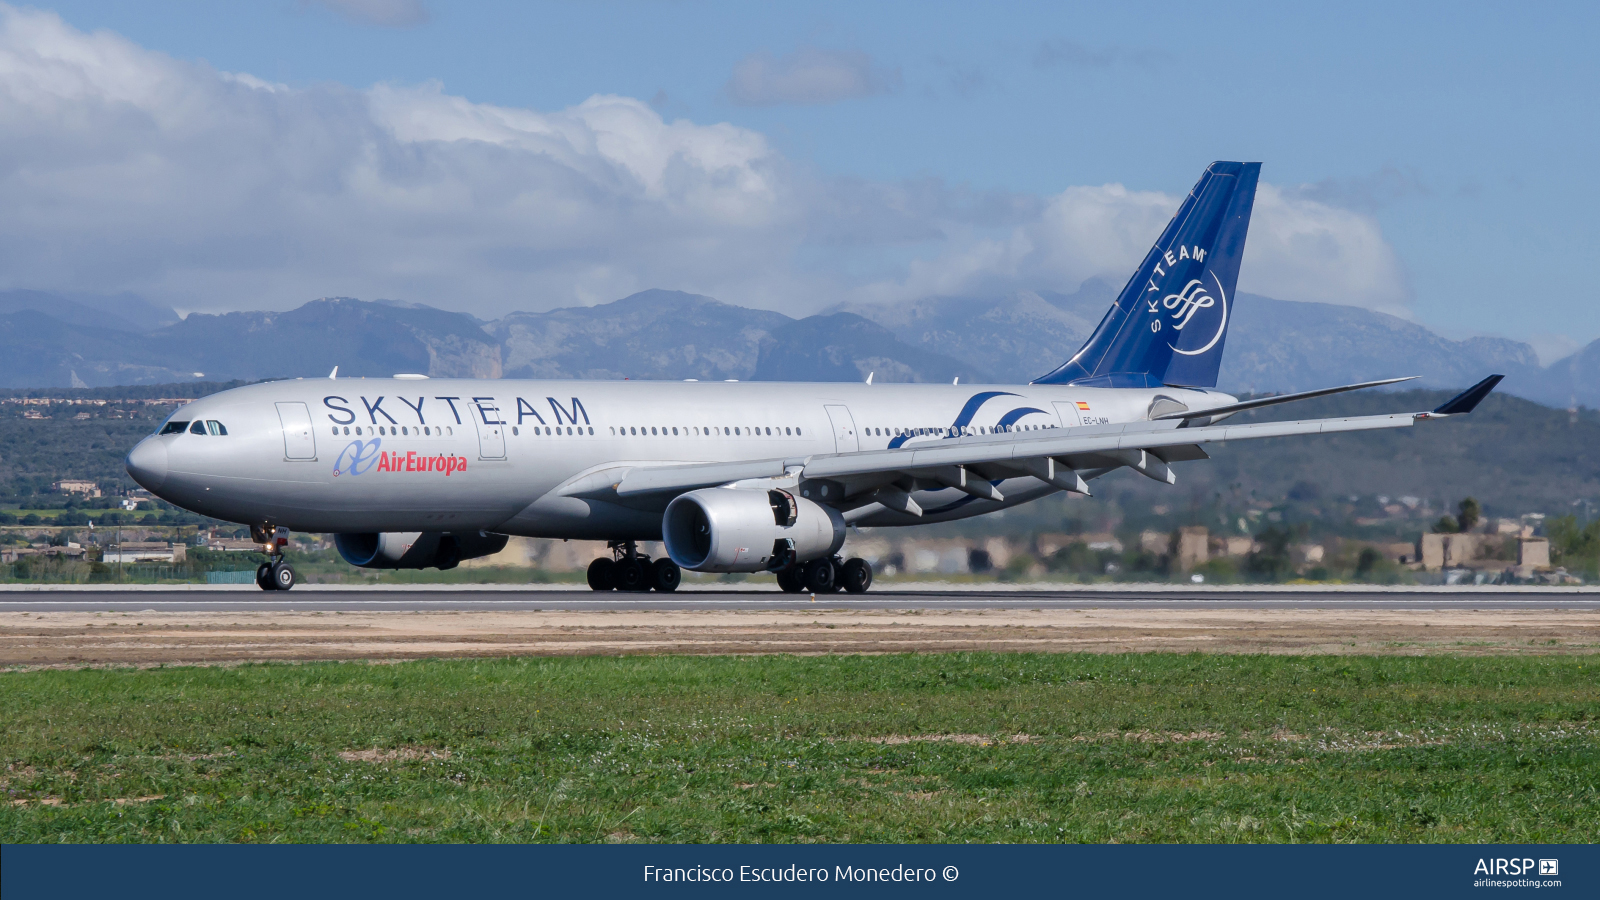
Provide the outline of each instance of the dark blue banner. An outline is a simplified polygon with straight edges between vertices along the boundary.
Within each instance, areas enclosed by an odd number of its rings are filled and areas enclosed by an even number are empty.
[[[1593,846],[1126,845],[1122,846],[439,846],[234,846],[228,845],[116,846],[6,845],[0,875],[5,900],[162,897],[303,898],[548,895],[675,897],[871,895],[945,897],[1024,892],[1042,896],[1197,897],[1486,897],[1554,891],[1556,897],[1593,897],[1600,893],[1600,850]]]

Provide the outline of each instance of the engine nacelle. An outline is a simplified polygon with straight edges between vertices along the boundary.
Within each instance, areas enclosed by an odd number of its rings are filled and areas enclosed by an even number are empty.
[[[507,535],[478,532],[456,533],[424,532],[403,533],[356,533],[335,535],[335,544],[342,557],[351,564],[359,567],[389,569],[453,568],[463,560],[491,555],[504,549],[508,541]]]
[[[684,569],[720,573],[770,571],[836,553],[845,541],[845,523],[839,512],[783,490],[712,488],[681,494],[668,505],[663,522],[664,543],[672,560]]]

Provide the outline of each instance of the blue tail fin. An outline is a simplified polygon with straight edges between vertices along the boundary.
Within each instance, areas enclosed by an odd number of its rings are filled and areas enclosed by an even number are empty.
[[[1033,383],[1123,387],[1155,387],[1165,384],[1206,387],[1216,384],[1261,163],[1214,162],[1206,170],[1146,258],[1088,341],[1067,363]]]

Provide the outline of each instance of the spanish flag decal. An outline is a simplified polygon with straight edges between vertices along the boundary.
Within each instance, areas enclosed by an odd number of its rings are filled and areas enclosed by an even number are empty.
[[[1081,411],[1089,411],[1090,407],[1089,403],[1084,401],[1076,401],[1077,408]]]

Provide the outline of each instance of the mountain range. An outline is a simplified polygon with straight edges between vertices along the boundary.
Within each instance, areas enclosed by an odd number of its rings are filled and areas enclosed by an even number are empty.
[[[840,304],[803,320],[678,291],[648,290],[611,303],[536,313],[519,311],[492,321],[416,304],[336,298],[317,299],[291,311],[178,315],[130,294],[107,297],[30,291],[0,292],[0,388],[122,385],[326,375],[335,365],[343,376],[384,376],[402,372],[461,377],[806,380],[928,381],[1023,382],[1048,372],[1076,351],[1116,297],[1116,286],[1095,278],[1070,294],[1042,291],[983,297],[936,297],[895,305]],[[1239,294],[1218,387],[1231,392],[1293,391],[1400,375],[1422,376],[1413,387],[1451,388],[1467,385],[1493,371],[1507,375],[1502,390],[1549,405],[1600,407],[1600,340],[1544,368],[1529,345],[1502,337],[1450,340],[1407,320],[1365,309]]]

